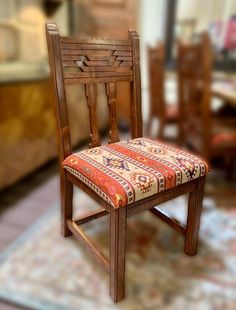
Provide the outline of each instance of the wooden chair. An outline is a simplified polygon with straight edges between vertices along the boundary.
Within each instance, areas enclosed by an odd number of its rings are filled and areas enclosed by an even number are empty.
[[[168,104],[165,99],[165,49],[163,44],[159,43],[154,47],[148,47],[148,52],[149,74],[149,83],[150,107],[149,118],[147,124],[147,132],[150,136],[152,123],[154,118],[157,118],[159,122],[159,129],[156,136],[163,140],[164,135],[164,131],[165,127],[169,124],[178,124],[178,104]]]
[[[178,90],[180,113],[180,134],[182,143],[187,143],[194,150],[209,160],[214,157],[223,156],[229,161],[229,170],[233,173],[232,164],[232,160],[236,155],[236,131],[232,129],[231,123],[212,112],[211,105],[212,91],[211,93],[212,81],[212,49],[210,39],[208,33],[203,33],[198,42],[186,45],[178,42],[178,58],[177,62],[178,82]]]
[[[200,102],[203,98],[202,94],[207,94],[208,87],[207,82],[210,86],[211,80],[210,71],[208,72],[208,68],[204,67],[202,62],[204,57],[203,54],[203,46],[201,42],[190,44],[184,44],[180,41],[178,41],[177,73],[178,85],[179,116],[179,128],[180,144],[183,145],[186,141],[190,129],[190,133],[197,116],[199,121],[200,110],[199,110],[201,106]],[[206,132],[205,134],[209,134],[208,126]]]
[[[81,42],[75,39],[60,36],[56,25],[52,23],[46,23],[46,30],[50,64],[55,92],[55,108],[60,159],[61,191],[61,215],[62,233],[65,238],[72,234],[83,242],[110,275],[110,294],[115,303],[121,300],[125,297],[125,251],[127,218],[147,209],[185,237],[184,252],[190,256],[196,254],[205,178],[207,166],[202,160],[192,155],[154,140],[142,137],[141,94],[139,54],[139,39],[135,30],[129,30],[129,41],[119,41],[92,39]],[[65,86],[72,83],[81,83],[85,85],[91,129],[91,137],[90,149],[72,154],[66,104]],[[130,82],[131,90],[131,128],[132,140],[119,142],[116,115],[116,83],[124,80]],[[81,225],[92,220],[108,214],[110,218],[110,258],[105,257],[81,229]],[[105,83],[110,117],[109,145],[100,146],[100,139],[97,127],[96,103],[96,88],[98,83]],[[175,220],[162,213],[155,206],[185,193],[189,193],[189,203],[186,227]],[[78,219],[73,218],[72,206],[73,183],[102,205],[101,209],[82,218]]]

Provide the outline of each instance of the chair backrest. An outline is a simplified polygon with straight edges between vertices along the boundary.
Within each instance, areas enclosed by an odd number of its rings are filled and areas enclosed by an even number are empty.
[[[211,113],[210,107],[211,93],[211,84],[212,62],[212,49],[210,39],[208,33],[203,33],[199,38],[198,42],[188,45],[178,42],[177,74],[178,76],[178,95],[180,118],[180,137],[181,142],[186,141],[186,133],[189,133],[189,127],[193,128],[194,124],[198,118],[198,123],[201,139],[201,149],[204,150],[205,156],[210,145],[209,141],[210,137],[211,125],[210,119]],[[191,123],[190,126],[186,126],[184,131],[184,124]]]
[[[80,83],[85,85],[85,92],[89,111],[90,125],[90,147],[100,146],[100,138],[97,123],[97,114],[96,110],[97,102],[97,83],[105,83],[110,122],[109,143],[117,142],[119,140],[117,127],[116,106],[116,83],[120,81],[126,81],[130,82],[131,90],[130,119],[131,117],[131,132],[132,138],[142,137],[141,92],[141,87],[139,45],[139,38],[135,30],[129,30],[129,40],[106,40],[96,39],[78,40],[74,38],[60,36],[57,26],[53,23],[47,21],[46,26],[46,32],[49,56],[49,60],[55,91],[55,107],[60,157],[61,160],[71,154],[71,147],[67,108],[66,104],[65,85],[68,84]]]
[[[149,69],[150,101],[150,115],[155,116],[161,119],[165,117],[165,99],[164,84],[165,76],[164,78],[165,62],[165,50],[163,44],[159,43],[154,47],[148,47],[148,61]]]

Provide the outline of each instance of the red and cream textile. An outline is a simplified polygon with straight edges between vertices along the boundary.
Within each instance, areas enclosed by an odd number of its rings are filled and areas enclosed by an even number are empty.
[[[197,178],[206,174],[208,170],[208,166],[204,161],[193,155],[173,147],[148,138],[138,138],[132,140],[124,141],[94,148],[70,155],[62,163],[63,167],[91,188],[107,202],[116,208],[121,207],[163,191]]]
[[[236,142],[236,133],[232,132],[223,132],[225,133],[220,133],[213,135],[212,140],[212,142],[213,146],[217,147],[224,146],[231,146],[229,145],[235,146]]]

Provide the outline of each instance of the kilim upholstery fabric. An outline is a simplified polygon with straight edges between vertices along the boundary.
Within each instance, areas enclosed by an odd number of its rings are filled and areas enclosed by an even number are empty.
[[[212,145],[216,147],[218,146],[222,146],[226,145],[230,146],[231,145],[235,147],[236,141],[236,134],[233,132],[226,132],[224,133],[220,133],[213,135],[212,140]]]
[[[70,155],[62,163],[63,167],[91,188],[106,201],[114,207],[119,208],[161,192],[205,175],[208,171],[208,165],[202,160],[194,155],[188,153],[158,141],[147,138],[138,138],[134,139],[97,147]]]

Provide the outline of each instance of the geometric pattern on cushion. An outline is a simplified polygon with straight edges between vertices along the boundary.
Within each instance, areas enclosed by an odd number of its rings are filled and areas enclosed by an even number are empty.
[[[62,163],[62,166],[72,174],[91,188],[106,201],[115,208],[122,207],[142,199],[175,187],[179,185],[200,177],[204,175],[208,172],[208,165],[201,159],[194,155],[171,146],[149,138],[135,138],[137,139],[128,140],[101,146],[69,155]]]

